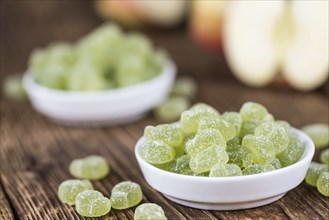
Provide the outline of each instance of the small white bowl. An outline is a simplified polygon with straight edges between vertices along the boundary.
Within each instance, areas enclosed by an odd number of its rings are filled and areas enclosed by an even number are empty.
[[[273,202],[279,199],[302,182],[305,176],[314,154],[314,145],[309,137],[299,130],[292,128],[292,132],[301,140],[305,143],[305,150],[303,155],[299,161],[287,167],[264,173],[244,176],[224,177],[213,177],[191,176],[172,173],[157,168],[143,160],[140,155],[141,146],[146,142],[144,137],[140,138],[135,147],[135,155],[145,179],[148,184],[168,198],[176,203],[195,208],[211,210],[234,210],[252,208],[268,204]]]
[[[32,104],[37,111],[46,116],[60,123],[68,125],[82,125],[95,126],[121,124],[133,121],[139,119],[147,112],[165,100],[173,84],[176,73],[176,66],[170,61],[162,73],[156,77],[147,81],[132,86],[104,91],[90,91],[86,92],[66,91],[51,89],[36,83],[33,79],[31,74],[27,71],[24,75],[23,82],[24,87]]]

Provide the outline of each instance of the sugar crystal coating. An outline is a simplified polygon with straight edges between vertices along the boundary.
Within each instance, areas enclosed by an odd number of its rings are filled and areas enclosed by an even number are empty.
[[[74,205],[75,203],[76,196],[81,192],[85,191],[86,190],[91,190],[94,188],[89,180],[83,180],[71,179],[69,180],[64,181],[59,185],[58,190],[58,196],[61,201],[62,202],[70,205]]]
[[[242,174],[242,172],[239,166],[235,164],[223,164],[217,163],[219,164],[216,164],[211,168],[209,176],[212,177],[218,177],[235,176],[241,176]]]
[[[88,190],[82,192],[77,195],[75,202],[76,207],[75,205],[76,210],[81,216],[88,217],[99,217],[105,215],[110,212],[111,208],[111,202],[108,198],[104,197],[101,193],[95,190]]]
[[[252,164],[254,165],[251,165],[247,167],[242,171],[243,173],[243,175],[249,175],[261,173],[271,171],[276,169],[271,165],[265,165],[265,166],[257,164]]]
[[[134,216],[134,220],[167,220],[167,219],[163,210],[159,205],[152,203],[146,203],[139,205],[135,210]]]
[[[252,164],[253,160],[252,157],[252,151],[247,148],[240,145],[236,145],[235,147],[229,147],[228,146],[227,151],[229,158],[229,159],[228,163],[237,165],[241,168],[244,168]]]
[[[142,146],[141,153],[141,157],[146,161],[149,163],[154,164],[161,164],[166,163],[172,161],[175,157],[175,152],[174,148],[164,143],[155,141],[150,141],[152,142],[147,142]]]
[[[141,188],[138,184],[130,181],[123,181],[125,182],[121,182],[114,186],[111,192],[111,197],[112,207],[115,209],[126,209],[134,206],[141,202],[143,196]]]
[[[92,180],[99,180],[105,178],[108,174],[110,170],[110,168],[107,162],[103,157],[95,155],[80,159],[76,159],[72,161],[69,167],[70,174],[78,178],[80,178]]]
[[[144,135],[147,141],[155,141],[162,142],[170,146],[175,147],[179,146],[183,144],[184,138],[183,134],[180,129],[176,126],[171,124],[161,124],[163,125],[153,126],[147,126],[144,131]]]
[[[191,169],[189,165],[190,159],[191,157],[188,155],[184,155],[182,156],[177,158],[168,164],[168,170],[175,173],[187,175],[193,175],[193,171]]]
[[[321,152],[320,158],[320,161],[325,164],[329,165],[329,148],[324,150]]]
[[[290,137],[290,139],[288,147],[282,152],[276,155],[276,156],[279,160],[282,166],[285,167],[297,162],[300,159],[304,152],[305,144],[299,140],[296,136],[291,134]]]
[[[199,131],[194,138],[187,141],[185,151],[186,149],[187,154],[193,156],[213,145],[221,146],[221,147],[225,148],[226,146],[226,142],[224,138],[220,132],[218,130],[214,129],[207,129]]]
[[[232,124],[235,128],[236,132],[236,134],[239,134],[241,127],[242,123],[242,119],[239,113],[235,112],[224,112],[222,116],[221,115],[222,119],[223,119],[228,122]]]
[[[198,126],[199,132],[200,130],[211,129],[215,129],[219,131],[222,135],[225,141],[226,141],[230,140],[234,138],[236,134],[236,131],[235,126],[224,120],[219,117],[205,117],[201,119]]]
[[[276,169],[278,169],[282,168],[282,167],[281,163],[279,159],[275,158],[270,164],[271,165]]]
[[[322,172],[329,172],[329,168],[328,165],[322,164],[316,162],[312,162],[309,167],[305,178],[306,183],[312,186],[316,187],[317,185],[317,181]]]
[[[192,156],[190,162],[190,166],[191,170],[197,173],[202,173],[210,171],[211,167],[213,167],[216,163],[223,164],[227,163],[229,159],[227,153],[223,147],[214,145],[216,146],[214,146],[208,147],[208,148],[198,153],[194,156]]]
[[[243,104],[240,110],[240,113],[242,120],[247,121],[245,120],[257,121],[261,121],[265,118],[268,113],[267,109],[263,106],[260,104],[252,102],[247,102]]]
[[[322,172],[317,181],[317,188],[319,192],[323,195],[327,197],[329,197],[329,172]]]

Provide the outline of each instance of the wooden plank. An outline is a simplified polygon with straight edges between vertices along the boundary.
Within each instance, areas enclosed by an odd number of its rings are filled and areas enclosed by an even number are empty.
[[[1,183],[0,184],[0,215],[0,219],[5,219],[12,220],[14,219],[14,215],[12,210],[10,206],[10,204],[7,198],[3,189],[3,187]]]

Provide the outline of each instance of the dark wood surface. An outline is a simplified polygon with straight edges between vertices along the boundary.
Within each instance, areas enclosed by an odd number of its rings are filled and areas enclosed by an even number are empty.
[[[74,159],[93,154],[99,154],[106,157],[111,167],[111,173],[105,180],[94,183],[95,188],[108,196],[113,185],[124,180],[131,180],[139,183],[142,187],[144,194],[143,202],[153,202],[162,206],[169,219],[329,219],[329,199],[320,195],[315,188],[310,187],[303,182],[280,200],[269,205],[253,209],[236,211],[207,211],[190,208],[175,204],[165,198],[146,183],[137,164],[133,151],[137,139],[141,136],[146,125],[160,123],[150,115],[141,121],[120,126],[104,128],[75,128],[58,125],[35,112],[29,103],[18,103],[8,100],[1,93],[0,108],[1,123],[0,138],[1,155],[0,204],[0,219],[82,219],[72,207],[62,204],[57,197],[57,187],[64,180],[72,178],[68,171],[68,165]],[[322,89],[308,93],[293,92],[280,84],[275,84],[263,89],[253,89],[242,85],[233,78],[220,55],[212,54],[199,48],[187,35],[183,26],[169,32],[159,31],[147,31],[158,46],[166,47],[178,65],[179,74],[191,75],[198,80],[199,92],[195,102],[207,102],[221,111],[237,111],[244,101],[255,101],[264,104],[275,117],[289,121],[293,126],[297,127],[316,122],[328,123],[328,89],[326,85]],[[73,41],[101,23],[94,13],[90,2],[78,1],[59,2],[55,1],[1,1],[1,83],[7,74],[25,71],[28,55],[34,47],[45,45],[52,41],[63,40]],[[121,211],[113,210],[102,219],[132,219],[134,208]],[[319,160],[317,151],[314,160]]]

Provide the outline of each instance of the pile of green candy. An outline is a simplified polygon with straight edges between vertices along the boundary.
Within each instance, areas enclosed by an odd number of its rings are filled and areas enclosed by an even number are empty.
[[[141,150],[141,156],[147,162],[157,167],[167,171],[186,175],[220,177],[225,176],[235,176],[256,174],[282,168],[290,165],[298,161],[304,153],[304,143],[299,140],[290,130],[290,126],[287,122],[275,120],[265,107],[260,104],[251,102],[246,102],[241,108],[239,112],[226,112],[221,114],[215,109],[208,105],[201,103],[195,105],[188,110],[183,112],[178,124],[163,124],[156,126],[147,126],[144,131],[144,136],[146,141]]]
[[[104,24],[74,44],[64,43],[55,43],[43,49],[37,49],[32,52],[29,62],[29,68],[36,82],[42,85],[50,88],[62,90],[85,91],[93,91],[110,89],[128,86],[143,82],[152,78],[161,73],[168,60],[166,54],[162,51],[155,50],[150,39],[140,33],[132,33],[124,34],[119,27],[113,24]]]
[[[112,189],[110,198],[105,197],[102,193],[94,189],[92,183],[88,180],[100,180],[104,178],[109,174],[110,168],[104,157],[93,155],[85,158],[73,160],[70,165],[69,170],[72,175],[81,179],[72,179],[64,181],[58,186],[58,196],[61,201],[69,205],[75,205],[75,209],[81,216],[88,217],[98,217],[103,216],[110,212],[111,208],[119,210],[130,208],[137,205],[142,201],[143,195],[141,188],[138,184],[130,181],[124,181],[115,185]],[[155,204],[149,203],[145,203],[136,208],[134,219],[167,219],[161,207]]]

